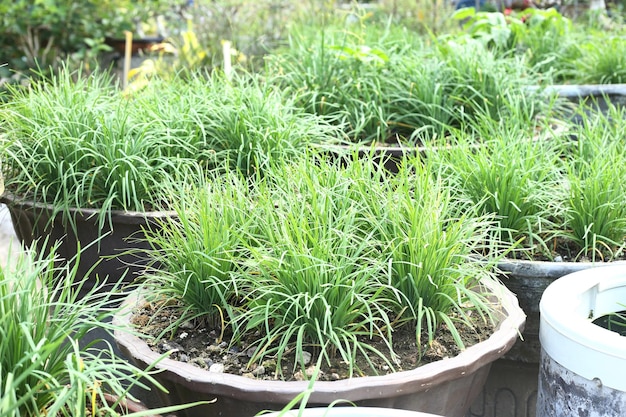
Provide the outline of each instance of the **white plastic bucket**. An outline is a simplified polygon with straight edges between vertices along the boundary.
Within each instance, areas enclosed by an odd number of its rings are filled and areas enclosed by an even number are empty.
[[[611,416],[622,416],[626,411],[626,338],[591,322],[597,318],[626,309],[626,265],[614,265],[585,270],[567,275],[555,281],[544,291],[540,304],[540,340],[542,348],[540,368],[537,413],[537,417],[582,416],[590,417]]]

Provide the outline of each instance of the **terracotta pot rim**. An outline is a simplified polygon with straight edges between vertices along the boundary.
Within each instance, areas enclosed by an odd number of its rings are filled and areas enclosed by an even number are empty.
[[[358,377],[336,381],[317,381],[311,399],[312,403],[339,398],[351,401],[355,401],[384,396],[393,397],[426,390],[433,386],[471,374],[504,355],[513,345],[521,333],[526,317],[515,296],[502,283],[484,280],[484,284],[497,296],[500,306],[506,313],[493,334],[486,340],[468,348],[457,356],[420,366],[412,370],[402,371],[387,375]],[[237,397],[233,392],[245,392],[247,397],[255,397],[274,402],[288,401],[307,388],[309,381],[275,381],[255,380],[241,376],[224,373],[212,373],[189,364],[166,358],[157,363],[156,368],[165,370],[176,376],[177,382],[192,387],[196,390],[218,395],[225,394]],[[116,330],[115,339],[120,348],[136,359],[146,364],[153,364],[161,355],[151,350],[148,344],[133,334]],[[141,288],[132,293],[124,300],[121,311],[113,319],[114,326],[129,326],[133,308],[142,299]]]

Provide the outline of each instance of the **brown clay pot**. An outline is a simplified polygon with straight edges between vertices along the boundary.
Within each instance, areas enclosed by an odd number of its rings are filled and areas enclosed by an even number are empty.
[[[118,397],[110,394],[104,394],[105,399],[107,403],[110,407],[116,404],[115,410],[122,415],[125,415],[134,413],[145,412],[149,410],[146,406],[139,402],[127,399],[120,401]],[[157,414],[150,414],[145,417],[161,417],[161,415]],[[172,415],[167,417],[173,417]]]
[[[500,278],[506,287],[517,296],[520,305],[527,317],[521,336],[510,350],[501,358],[494,362],[484,390],[471,407],[468,416],[479,417],[534,416],[537,399],[539,366],[541,349],[539,339],[539,302],[544,291],[555,280],[570,273],[597,266],[591,263],[551,262],[504,259],[497,266],[503,274]]]
[[[148,37],[144,38],[135,38],[132,40],[131,53],[132,55],[136,55],[141,52],[147,52],[149,48],[155,45],[164,41],[164,37]],[[105,44],[109,46],[116,52],[123,55],[125,52],[125,48],[126,42],[124,38],[105,37]]]
[[[489,372],[491,363],[507,352],[516,341],[525,321],[525,316],[518,304],[516,297],[501,284],[488,283],[490,291],[497,295],[498,319],[497,328],[489,339],[470,347],[455,357],[424,365],[412,370],[379,376],[357,377],[345,380],[316,382],[308,404],[312,406],[325,406],[339,399],[350,401],[359,406],[403,409],[453,417],[463,417],[474,400],[481,392]],[[280,410],[291,400],[306,389],[308,381],[259,381],[236,375],[210,372],[191,365],[166,358],[155,366],[162,371],[154,376],[169,390],[169,395],[162,396],[160,405],[178,404],[201,400],[217,400],[215,403],[182,411],[179,415],[189,417],[232,416],[252,416],[263,410]],[[152,367],[161,354],[151,350],[147,343],[133,334],[115,331],[116,343],[124,355],[141,368]],[[143,299],[140,291],[135,291],[124,301],[122,310],[112,321],[119,326],[130,326],[133,308]]]

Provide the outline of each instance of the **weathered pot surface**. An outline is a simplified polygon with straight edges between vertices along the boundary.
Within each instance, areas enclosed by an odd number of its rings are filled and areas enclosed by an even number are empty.
[[[488,374],[491,363],[508,351],[516,340],[524,324],[525,316],[513,294],[500,284],[491,283],[490,291],[497,294],[501,306],[498,327],[489,339],[470,347],[457,356],[418,367],[413,370],[378,376],[359,377],[337,381],[320,381],[316,383],[308,404],[315,406],[325,406],[339,399],[353,402],[359,406],[397,408],[455,417],[464,416],[475,398],[481,391]],[[157,368],[164,370],[155,376],[170,392],[169,396],[161,398],[165,404],[217,399],[216,404],[190,409],[180,414],[186,416],[234,416],[253,415],[264,409],[280,410],[291,400],[306,389],[308,381],[260,381],[236,375],[210,372],[191,365],[166,358],[157,364]],[[139,367],[151,366],[161,354],[151,350],[147,343],[132,334],[116,331],[115,338],[120,350]],[[135,291],[123,303],[123,312],[114,318],[114,324],[122,326],[130,325],[132,309],[142,300],[140,291]]]
[[[150,410],[145,405],[141,403],[127,398],[121,401],[120,401],[118,397],[110,394],[104,394],[104,398],[107,403],[110,407],[115,406],[115,411],[122,415],[138,413],[145,413]],[[147,417],[161,417],[161,415],[155,413],[153,414],[143,414]]]

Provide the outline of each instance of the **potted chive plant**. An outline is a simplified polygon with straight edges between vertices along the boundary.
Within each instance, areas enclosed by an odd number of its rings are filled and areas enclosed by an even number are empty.
[[[394,178],[368,160],[357,159],[346,166],[326,163],[324,157],[314,154],[289,163],[272,165],[261,180],[252,182],[233,174],[212,178],[207,184],[180,186],[173,197],[178,220],[167,222],[146,238],[158,250],[150,254],[163,268],[148,275],[143,291],[135,293],[125,301],[126,312],[115,317],[115,323],[133,323],[156,337],[148,340],[116,334],[117,343],[124,354],[141,366],[150,367],[162,347],[176,349],[176,353],[158,365],[160,382],[180,396],[162,398],[166,404],[210,397],[217,398],[216,407],[193,408],[184,415],[250,415],[264,409],[280,409],[305,389],[315,362],[319,360],[324,377],[316,382],[309,401],[311,406],[327,405],[340,398],[364,406],[400,408],[463,417],[487,376],[490,363],[511,348],[525,319],[514,297],[494,278],[490,267],[471,261],[471,255],[485,240],[490,223],[487,218],[471,216],[472,207],[450,197],[451,190],[419,161],[408,164]],[[181,345],[204,335],[209,337],[193,347]],[[163,320],[173,325],[163,328],[154,325]],[[442,347],[443,334],[451,341]]]
[[[2,200],[9,208],[17,234],[24,244],[45,252],[54,241],[63,241],[57,252],[62,259],[72,259],[81,248],[78,276],[93,279],[97,276],[131,280],[144,271],[145,260],[137,257],[132,251],[146,248],[141,239],[145,229],[155,227],[161,219],[172,216],[160,191],[169,183],[179,180],[191,180],[201,171],[219,168],[239,170],[247,175],[259,174],[268,160],[287,158],[299,153],[311,143],[332,140],[334,130],[318,118],[297,111],[269,87],[265,87],[247,75],[228,81],[219,73],[190,75],[166,80],[154,79],[142,89],[134,93],[120,91],[106,74],[93,74],[87,77],[66,70],[52,78],[12,92],[12,99],[0,108],[3,120],[1,131],[5,188]],[[49,236],[49,241],[37,240],[41,236]]]
[[[456,42],[451,39],[441,38],[430,44],[421,39],[412,37],[400,28],[382,29],[361,19],[355,27],[336,29],[331,26],[322,32],[311,33],[305,29],[292,35],[289,46],[268,56],[269,71],[274,83],[280,86],[288,97],[295,97],[296,104],[311,113],[321,115],[343,126],[348,142],[360,146],[362,155],[374,150],[392,171],[403,156],[415,153],[437,138],[449,136],[452,131],[472,127],[467,122],[484,113],[495,120],[508,119],[513,112],[520,123],[532,124],[544,104],[537,94],[524,94],[526,87],[535,81],[526,75],[524,67],[518,59],[499,57],[479,42]]]
[[[468,149],[466,145],[432,155],[443,164],[450,180],[463,198],[471,198],[481,212],[495,214],[500,227],[496,229],[501,242],[507,242],[512,249],[498,264],[504,284],[519,297],[520,303],[528,317],[523,337],[506,356],[508,368],[514,365],[518,373],[528,375],[528,384],[509,386],[509,390],[524,397],[516,402],[534,408],[540,354],[539,331],[539,301],[545,289],[555,280],[567,274],[605,264],[622,262],[626,231],[624,227],[624,189],[619,178],[623,178],[624,156],[619,138],[624,135],[623,110],[612,106],[608,114],[582,118],[583,124],[571,123],[566,133],[556,134],[548,141],[527,141],[524,133],[511,128],[493,127],[487,132],[492,139],[482,149]]]
[[[164,389],[152,376],[152,371],[135,367],[123,359],[115,356],[111,347],[97,347],[98,339],[83,344],[82,339],[98,329],[112,334],[114,328],[110,323],[102,324],[115,313],[114,300],[107,294],[99,293],[94,287],[81,297],[80,285],[75,284],[75,269],[64,267],[59,268],[51,256],[44,258],[25,253],[0,271],[0,322],[2,338],[0,345],[0,379],[2,383],[2,400],[0,404],[0,415],[10,417],[52,415],[62,417],[88,415],[96,417],[112,416],[155,415],[177,411],[185,406],[170,407],[148,411],[130,394],[130,390]]]
[[[464,32],[461,38],[470,37],[482,43],[499,56],[520,55],[524,67],[532,70],[537,85],[532,88],[543,90],[548,99],[555,94],[564,99],[566,107],[560,117],[580,119],[581,115],[575,110],[581,102],[587,104],[587,113],[607,112],[609,104],[624,106],[626,73],[622,70],[624,54],[619,52],[626,50],[626,43],[620,36],[610,32],[599,31],[591,22],[586,24],[573,24],[572,20],[564,16],[553,8],[545,10],[529,9],[511,14],[475,12],[472,8],[456,12],[455,19],[464,20]]]
[[[528,140],[531,127],[525,130],[519,130],[517,124],[507,125],[496,125],[487,120],[482,120],[483,136],[489,138],[480,149],[472,146],[473,139],[461,135],[453,148],[430,155],[447,174],[447,178],[462,199],[469,198],[480,213],[496,215],[497,226],[494,231],[499,242],[513,248],[508,254],[509,259],[526,259],[530,254],[549,255],[552,248],[549,242],[559,236],[561,224],[555,223],[562,219],[564,206],[560,204],[564,198],[562,163],[560,159],[561,142],[559,137],[545,140]],[[529,290],[535,288],[537,284],[523,280],[518,283],[509,278],[504,281],[516,294],[529,317],[524,333],[525,347],[539,340],[529,341],[529,335],[538,335],[538,307],[536,294]],[[500,266],[510,271],[510,267],[506,260],[500,260]]]

